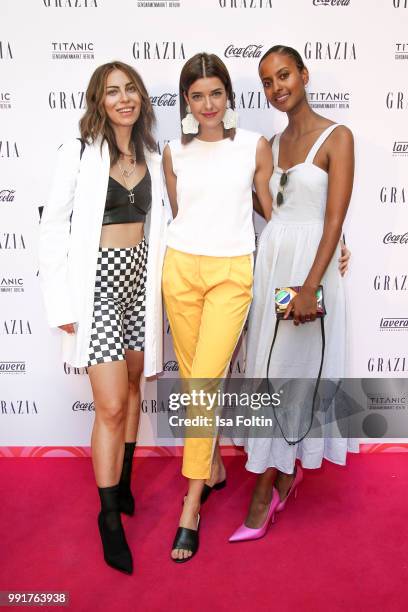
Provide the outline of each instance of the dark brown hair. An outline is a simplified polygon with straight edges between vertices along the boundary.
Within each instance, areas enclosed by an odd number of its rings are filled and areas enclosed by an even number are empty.
[[[180,120],[184,119],[187,113],[186,109],[187,105],[184,96],[195,81],[201,78],[212,77],[218,77],[222,82],[226,90],[227,97],[233,110],[235,106],[231,78],[225,65],[221,59],[214,54],[208,54],[203,52],[195,55],[187,61],[183,67],[180,75],[179,90]],[[228,130],[224,129],[224,138],[228,138],[234,139],[236,130],[233,128]],[[185,145],[194,138],[194,134],[182,134],[181,141]]]
[[[300,73],[306,67],[301,56],[299,52],[293,48],[289,46],[281,45],[275,45],[266,51],[259,61],[258,68],[261,64],[270,54],[275,53],[292,57],[293,58]]]
[[[99,66],[92,75],[86,91],[86,100],[87,108],[79,123],[81,137],[88,144],[94,143],[98,136],[102,136],[102,143],[106,140],[108,144],[112,165],[117,161],[121,153],[117,145],[114,132],[106,113],[104,106],[104,102],[106,90],[106,81],[109,73],[116,69],[125,73],[136,87],[141,99],[141,108],[139,117],[132,129],[131,139],[135,147],[137,162],[144,160],[144,146],[150,151],[157,151],[157,145],[152,134],[152,130],[156,121],[153,109],[146,88],[140,75],[130,66],[119,61],[115,61]]]

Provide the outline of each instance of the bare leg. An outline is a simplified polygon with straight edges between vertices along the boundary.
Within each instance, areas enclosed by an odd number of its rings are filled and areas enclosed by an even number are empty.
[[[144,352],[128,350],[126,350],[125,353],[128,372],[128,398],[125,431],[125,442],[135,442],[136,440],[139,426],[141,397],[140,386],[140,380],[143,372],[144,358]]]
[[[287,474],[279,471],[276,479],[275,486],[279,492],[280,500],[283,501],[286,497],[288,493],[293,481],[295,477],[295,473],[291,474]]]
[[[250,528],[260,528],[263,524],[265,522],[272,496],[273,486],[277,477],[278,471],[276,468],[269,468],[263,473],[258,476],[250,504],[248,514],[245,520],[245,525]]]
[[[95,418],[91,440],[93,464],[96,482],[99,487],[107,487],[117,485],[119,481],[123,460],[128,387],[128,376],[126,362],[122,360],[90,366],[88,371],[93,393],[95,408]]]
[[[225,467],[223,463],[220,451],[218,438],[215,445],[212,461],[211,472],[210,478],[205,481],[205,484],[212,486],[226,479],[226,472]]]
[[[185,498],[182,513],[180,519],[179,526],[195,530],[197,529],[197,519],[200,508],[200,500],[204,484],[204,480],[192,479],[188,479],[188,492]],[[177,549],[173,549],[170,556],[174,559],[181,559],[190,557],[192,554],[190,550]]]

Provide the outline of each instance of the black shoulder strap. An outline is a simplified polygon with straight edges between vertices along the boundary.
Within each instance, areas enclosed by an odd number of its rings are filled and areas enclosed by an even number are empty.
[[[312,427],[314,416],[315,406],[319,384],[320,382],[324,359],[325,349],[325,336],[324,317],[320,317],[321,331],[321,339],[322,343],[321,350],[321,358],[320,365],[314,389],[310,423],[305,433],[301,437],[296,440],[289,440],[286,436],[278,419],[276,414],[275,405],[272,403],[273,414],[282,435],[288,445],[295,445],[301,442],[308,434]],[[266,374],[268,394],[272,395],[270,389],[269,370],[272,352],[275,342],[279,325],[281,319],[276,318],[276,322],[272,342],[270,349],[267,363]]]
[[[81,143],[80,156],[80,160],[82,159],[83,153],[85,149],[85,144],[86,146],[85,140],[81,138],[78,138],[78,139]]]

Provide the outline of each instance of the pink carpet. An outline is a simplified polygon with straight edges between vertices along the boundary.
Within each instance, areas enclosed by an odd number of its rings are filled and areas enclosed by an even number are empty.
[[[201,545],[196,558],[184,565],[174,564],[168,557],[186,484],[179,474],[180,458],[145,458],[136,460],[134,488],[138,510],[133,518],[124,517],[124,524],[135,562],[135,573],[129,577],[107,567],[104,562],[96,522],[98,499],[94,484],[90,459],[64,459],[10,458],[0,460],[0,590],[70,591],[70,611],[114,611],[247,612],[266,610],[307,612],[404,611],[408,608],[408,465],[406,453],[402,454],[350,455],[347,469],[327,463],[319,471],[306,470],[297,500],[291,500],[263,540],[233,545],[227,543],[228,537],[243,519],[254,480],[244,469],[244,457],[225,457],[229,482],[225,490],[213,493],[202,512]]]

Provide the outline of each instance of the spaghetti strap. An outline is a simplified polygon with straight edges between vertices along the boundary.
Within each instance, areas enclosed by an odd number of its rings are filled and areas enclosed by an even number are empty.
[[[272,145],[272,149],[273,161],[274,168],[280,167],[279,166],[279,149],[281,133],[279,133],[275,135]]]
[[[339,127],[339,124],[333,124],[324,130],[312,146],[306,158],[305,163],[313,163],[314,158],[323,143],[329,136],[335,128]]]

